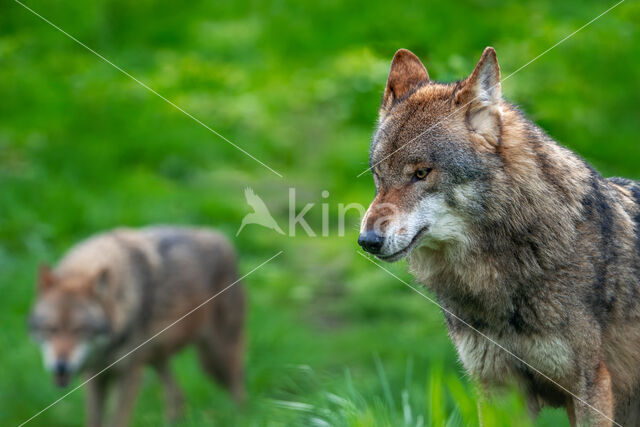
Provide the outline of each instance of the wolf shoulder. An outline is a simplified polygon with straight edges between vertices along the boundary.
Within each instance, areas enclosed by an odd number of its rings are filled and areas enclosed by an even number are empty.
[[[615,189],[617,195],[624,203],[625,207],[635,208],[636,210],[640,209],[640,181],[633,180],[619,177],[611,177],[604,180]],[[639,215],[637,219],[640,219]]]

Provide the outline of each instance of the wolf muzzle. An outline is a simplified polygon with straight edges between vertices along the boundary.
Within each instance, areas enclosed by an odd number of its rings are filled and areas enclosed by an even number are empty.
[[[58,360],[55,364],[53,369],[54,379],[57,386],[61,387],[65,387],[69,384],[71,375],[71,371],[68,362],[62,360]]]

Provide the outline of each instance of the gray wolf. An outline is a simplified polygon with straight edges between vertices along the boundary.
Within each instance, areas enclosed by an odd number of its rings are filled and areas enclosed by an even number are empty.
[[[235,251],[225,237],[218,233],[204,228],[151,227],[139,229],[118,229],[91,237],[72,248],[53,270],[45,266],[40,268],[37,298],[29,318],[30,333],[41,346],[46,368],[52,372],[58,385],[66,387],[73,373],[80,372],[89,378],[218,292],[238,280]],[[245,314],[245,297],[242,285],[237,283],[203,306],[122,360],[87,384],[87,425],[100,426],[104,422],[105,398],[109,388],[115,389],[116,405],[110,425],[123,426],[128,423],[140,382],[143,366],[150,365],[156,369],[164,385],[167,401],[167,415],[172,421],[179,417],[183,402],[183,396],[170,370],[169,363],[171,356],[188,344],[195,344],[203,370],[227,388],[238,401],[243,400],[243,326]]]
[[[500,72],[494,48],[487,48],[469,78],[448,84],[432,81],[420,60],[408,50],[399,50],[393,59],[371,147],[370,162],[377,194],[363,218],[359,242],[365,250],[388,262],[407,257],[411,273],[434,293],[445,312],[449,334],[467,371],[484,390],[513,381],[522,388],[532,415],[545,406],[565,407],[572,425],[611,425],[610,418],[625,426],[640,424],[640,183],[621,178],[604,178],[575,153],[557,143],[501,96]],[[462,323],[460,318],[535,368],[531,369]]]

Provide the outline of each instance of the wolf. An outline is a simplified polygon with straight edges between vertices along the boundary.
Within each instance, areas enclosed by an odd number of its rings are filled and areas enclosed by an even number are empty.
[[[239,403],[244,399],[243,367],[245,302],[245,292],[238,278],[234,248],[222,234],[205,228],[156,226],[139,229],[117,229],[91,237],[72,248],[54,269],[43,265],[39,272],[37,297],[29,318],[30,333],[41,346],[46,369],[52,372],[58,385],[66,386],[75,372],[82,372],[89,381],[86,385],[87,426],[103,426],[107,390],[114,389],[116,396],[115,409],[109,425],[126,426],[130,418],[144,367],[150,365],[158,372],[165,389],[168,419],[175,420],[180,416],[184,398],[169,366],[170,357],[187,345],[194,344],[204,371],[227,388]],[[117,361],[105,373],[101,371]],[[171,325],[185,315],[176,325]],[[202,304],[216,295],[209,303]]]
[[[565,407],[572,425],[640,425],[640,183],[622,178],[604,178],[575,153],[557,143],[502,97],[499,66],[494,48],[487,47],[472,73],[465,79],[449,84],[432,81],[420,60],[408,50],[398,50],[392,61],[369,154],[376,194],[362,221],[358,244],[381,260],[392,262],[407,257],[410,270],[418,282],[431,289],[443,309],[448,331],[465,369],[482,389],[490,391],[507,383],[519,384],[534,417],[543,406]]]

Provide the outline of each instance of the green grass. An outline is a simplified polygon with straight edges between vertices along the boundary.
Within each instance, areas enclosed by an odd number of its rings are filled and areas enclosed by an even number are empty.
[[[398,47],[410,48],[423,59],[433,79],[449,81],[468,75],[486,45],[495,46],[505,77],[607,8],[605,2],[557,1],[518,2],[476,1],[395,4],[363,1],[194,2],[100,0],[92,2],[28,1],[28,5],[281,173],[281,179],[13,2],[0,2],[0,300],[0,425],[17,425],[62,395],[42,368],[38,348],[29,341],[24,321],[34,296],[34,272],[39,261],[54,262],[75,241],[97,231],[121,225],[138,226],[157,222],[212,225],[232,237],[247,211],[242,190],[250,185],[266,202],[282,226],[288,217],[288,187],[296,187],[298,208],[316,202],[307,219],[319,231],[322,202],[328,202],[334,215],[339,202],[368,204],[374,192],[370,176],[356,177],[367,165],[368,146],[391,57]],[[448,426],[477,424],[477,393],[459,365],[438,308],[356,254],[357,214],[352,210],[346,237],[337,237],[335,220],[329,237],[285,237],[251,225],[235,240],[245,273],[282,249],[284,254],[246,279],[250,300],[247,406],[236,409],[226,394],[204,377],[191,350],[181,354],[173,362],[189,401],[184,425],[403,425]],[[605,174],[640,178],[638,76],[640,6],[629,0],[504,82],[503,93],[557,139],[581,154]],[[485,425],[528,425],[523,400],[511,389],[482,404]],[[163,425],[162,394],[158,379],[149,371],[136,408],[135,425]],[[83,392],[77,391],[33,421],[34,425],[83,425]],[[567,424],[562,411],[544,411],[535,426]],[[391,267],[394,273],[410,282],[404,263]]]

